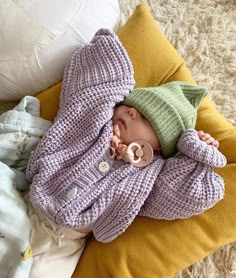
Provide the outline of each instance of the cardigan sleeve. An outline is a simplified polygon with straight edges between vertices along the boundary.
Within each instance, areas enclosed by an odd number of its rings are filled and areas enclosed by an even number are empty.
[[[177,149],[183,154],[195,160],[203,163],[212,167],[223,167],[227,164],[226,158],[217,148],[211,145],[209,145],[205,142],[199,139],[196,130],[191,129],[187,129],[182,135],[179,140],[177,145]]]
[[[224,179],[214,172],[212,166],[220,167],[224,167],[226,163],[225,157],[214,147],[206,144],[196,137],[196,131],[192,130],[187,130],[182,136],[178,145],[179,150],[182,150],[185,154],[179,152],[175,157],[167,159],[149,195],[139,213],[139,215],[159,219],[173,220],[176,219],[187,218],[199,214],[212,207],[224,197]]]
[[[100,29],[95,35],[90,43],[76,51],[67,64],[64,71],[63,84],[60,102],[60,112],[64,111],[69,104],[76,101],[84,110],[96,108],[106,102],[114,106],[117,102],[121,102],[124,98],[134,88],[133,67],[126,51],[115,33],[107,29]]]
[[[76,51],[66,66],[63,79],[63,86],[60,101],[60,108],[57,116],[57,120],[44,136],[32,155],[27,167],[26,175],[30,182],[39,169],[39,165],[45,160],[53,155],[56,164],[65,164],[67,159],[72,159],[69,156],[62,161],[60,153],[68,151],[70,155],[76,152],[78,156],[90,148],[98,139],[104,126],[110,121],[113,115],[113,109],[116,104],[123,101],[124,97],[130,93],[134,86],[133,69],[131,62],[126,51],[116,35],[112,31],[105,29],[100,29],[95,35],[91,42],[84,47]],[[72,148],[77,149],[73,153]]]

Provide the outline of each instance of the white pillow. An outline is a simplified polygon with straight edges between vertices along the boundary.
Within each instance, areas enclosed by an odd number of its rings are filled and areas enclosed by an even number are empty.
[[[27,95],[34,95],[41,91],[50,87],[62,79],[63,71],[65,64],[68,59],[78,46],[82,46],[86,43],[90,41],[96,31],[101,28],[109,28],[116,31],[119,23],[120,16],[120,12],[118,0],[30,0],[0,0],[0,23],[1,29],[0,38],[0,101],[5,100],[18,100]]]

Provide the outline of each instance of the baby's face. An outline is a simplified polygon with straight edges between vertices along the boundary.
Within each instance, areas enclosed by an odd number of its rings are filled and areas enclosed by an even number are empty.
[[[123,144],[129,145],[131,143],[137,140],[143,140],[149,143],[155,151],[160,151],[160,143],[152,127],[146,119],[142,115],[139,111],[132,107],[124,105],[121,105],[115,108],[114,114],[112,120],[114,125],[118,125],[120,132],[120,138]]]

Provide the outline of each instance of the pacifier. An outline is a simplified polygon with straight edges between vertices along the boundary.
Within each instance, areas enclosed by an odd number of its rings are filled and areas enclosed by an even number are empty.
[[[137,167],[142,167],[146,166],[152,162],[153,158],[153,150],[151,145],[145,141],[141,140],[137,140],[129,144],[127,148],[127,152],[129,155],[129,162],[133,165]],[[134,154],[132,155],[130,157],[130,154]]]

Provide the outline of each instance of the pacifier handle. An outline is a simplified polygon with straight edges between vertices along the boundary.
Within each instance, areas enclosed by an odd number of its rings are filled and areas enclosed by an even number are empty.
[[[116,151],[115,148],[111,147],[109,147],[108,150],[108,152],[110,152],[108,155],[108,156],[110,159],[114,159],[116,155]]]

